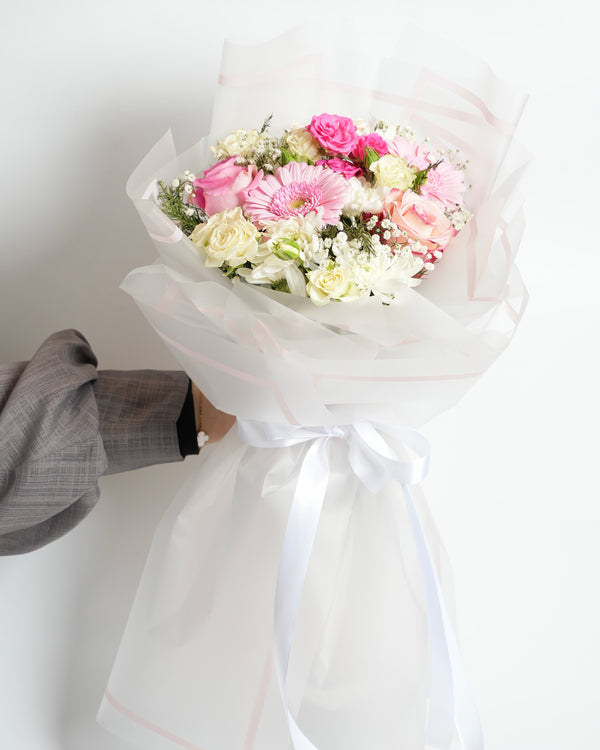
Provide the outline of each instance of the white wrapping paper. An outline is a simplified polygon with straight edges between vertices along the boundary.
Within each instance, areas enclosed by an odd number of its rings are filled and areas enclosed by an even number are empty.
[[[262,46],[225,45],[211,131],[198,145],[180,156],[167,133],[131,176],[127,190],[160,254],[156,264],[133,271],[122,284],[183,367],[216,406],[242,419],[291,426],[337,426],[367,422],[416,428],[457,402],[507,345],[524,311],[526,295],[514,262],[524,223],[515,190],[526,161],[512,139],[525,100],[503,86],[481,62],[462,63],[443,48],[444,67],[414,64],[420,57],[407,47],[376,58],[344,54],[329,43],[324,52],[305,29],[297,29]],[[329,440],[329,480],[297,614],[286,688],[282,690],[275,675],[273,622],[275,590],[287,519],[308,443],[267,449],[243,444],[234,429],[221,444],[203,449],[197,472],[179,492],[159,526],[99,715],[100,722],[135,746],[149,750],[183,747],[198,750],[282,750],[293,747],[283,702],[317,750],[424,750],[429,691],[428,616],[418,550],[399,484],[392,481],[372,493],[349,468],[347,443]],[[210,164],[209,145],[235,129],[257,127],[272,111],[274,132],[323,111],[368,119],[372,116],[409,125],[440,147],[456,147],[469,162],[467,202],[475,216],[449,247],[433,273],[395,305],[383,306],[374,299],[315,307],[311,301],[225,279],[219,270],[204,268],[191,242],[159,211],[154,198],[155,179],[169,180],[188,169],[198,172]],[[412,490],[449,609],[453,607],[449,569],[419,487]],[[404,445],[390,441],[399,456],[406,452]],[[457,735],[453,747],[467,744]]]

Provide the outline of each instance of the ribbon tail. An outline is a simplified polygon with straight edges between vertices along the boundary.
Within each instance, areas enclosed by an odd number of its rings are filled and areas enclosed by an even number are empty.
[[[289,431],[272,429],[271,434],[255,429],[249,422],[239,435],[250,444],[267,447],[297,444],[305,440],[311,440],[299,473],[283,542],[275,595],[274,620],[275,668],[294,750],[318,750],[300,729],[290,711],[287,693],[287,682],[294,631],[302,593],[329,479],[328,443],[331,437],[344,437],[349,446],[349,460],[353,471],[370,491],[376,493],[385,480],[393,477],[402,485],[414,539],[424,588],[428,625],[429,647],[429,700],[427,726],[427,744],[441,750],[449,750],[455,737],[460,740],[463,750],[483,750],[483,735],[477,710],[452,624],[445,606],[443,594],[431,552],[409,486],[422,478],[426,472],[429,455],[428,443],[417,432],[395,428],[384,430],[400,440],[416,457],[401,462],[371,424],[351,425],[352,430],[340,428],[319,431],[315,428]]]
[[[295,624],[302,592],[329,478],[327,447],[328,439],[316,439],[308,450],[303,462],[296,487],[284,538],[275,596],[274,621],[275,660],[276,672],[293,743],[295,750],[318,750],[299,728],[289,709],[286,684]]]
[[[418,559],[424,585],[428,622],[429,644],[429,670],[430,694],[427,734],[429,743],[435,747],[445,750],[450,747],[455,729],[465,750],[483,750],[483,734],[477,709],[468,681],[464,664],[453,627],[444,602],[444,597],[426,537],[410,491],[407,485],[403,485],[403,489],[417,550]]]

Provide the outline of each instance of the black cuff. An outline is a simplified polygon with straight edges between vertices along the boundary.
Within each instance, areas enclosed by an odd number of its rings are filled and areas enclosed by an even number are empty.
[[[195,419],[195,413],[192,390],[192,382],[190,380],[186,397],[179,417],[176,424],[179,444],[179,449],[182,457],[199,453],[196,424]]]

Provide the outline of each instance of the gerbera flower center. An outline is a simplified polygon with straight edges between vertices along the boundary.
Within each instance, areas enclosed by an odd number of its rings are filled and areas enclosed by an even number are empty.
[[[301,207],[306,203],[306,199],[303,197],[299,197],[291,202],[290,207],[292,209],[296,209]]]
[[[269,208],[275,214],[283,218],[293,216],[306,215],[312,211],[316,211],[321,204],[323,196],[323,192],[319,185],[313,182],[311,183],[302,181],[282,187],[273,194]]]

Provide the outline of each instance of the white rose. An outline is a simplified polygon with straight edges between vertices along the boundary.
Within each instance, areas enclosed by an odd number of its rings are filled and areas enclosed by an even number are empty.
[[[415,170],[409,166],[406,160],[402,157],[390,154],[386,154],[371,164],[370,168],[375,176],[375,183],[377,186],[382,185],[391,188],[396,188],[403,191],[408,189],[412,186],[415,176]]]
[[[347,268],[341,266],[334,266],[331,268],[320,268],[312,271],[307,274],[308,280],[306,290],[313,303],[319,306],[327,304],[331,299],[335,299],[349,301],[358,297],[358,291],[353,282],[353,277]]]
[[[241,156],[248,156],[258,144],[260,136],[256,129],[249,131],[238,129],[216,144],[217,145],[210,148],[216,156],[221,159],[236,155]]]
[[[285,140],[287,148],[295,156],[300,159],[307,159],[314,162],[325,155],[316,139],[304,128],[293,129],[286,133]]]
[[[368,122],[367,122],[361,118],[354,118],[353,121],[357,129],[357,133],[360,135],[366,135],[372,132],[371,128]]]
[[[233,267],[238,267],[249,261],[254,261],[260,256],[259,243],[259,234],[255,226],[243,216],[241,208],[237,207],[217,213],[210,217],[208,221],[195,227],[189,238],[195,245],[206,253],[206,259],[205,263],[207,267],[219,267],[226,263]]]

